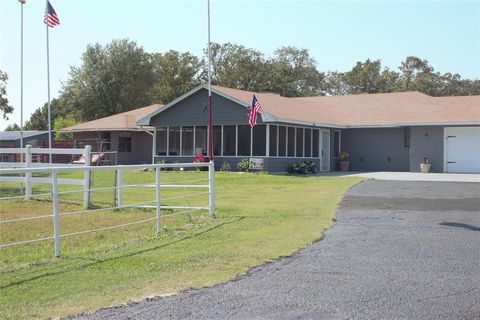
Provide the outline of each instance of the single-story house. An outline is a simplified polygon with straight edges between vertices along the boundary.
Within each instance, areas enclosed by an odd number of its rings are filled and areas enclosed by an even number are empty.
[[[428,159],[434,172],[480,172],[480,96],[442,97],[433,97],[417,92],[409,92],[290,98],[271,93],[255,93],[261,107],[256,126],[252,129],[248,126],[248,115],[254,92],[212,86],[213,120],[213,145],[216,168],[227,162],[233,169],[241,159],[251,157],[264,158],[264,169],[271,172],[284,172],[294,162],[314,160],[322,171],[336,171],[337,157],[341,150],[350,153],[351,171],[420,171],[420,163]],[[208,154],[208,117],[207,104],[208,86],[201,85],[164,106],[152,107],[151,112],[138,121],[136,130],[144,126],[154,129],[154,159],[170,162],[191,162],[196,154]],[[139,151],[148,155],[149,146],[145,144]],[[105,120],[101,119],[97,126],[102,127]],[[122,129],[120,123],[115,127]]]
[[[152,141],[153,129],[148,127],[137,125],[137,121],[162,107],[162,105],[155,104],[121,113],[107,117],[91,121],[65,128],[59,132],[72,134],[74,142],[77,147],[83,147],[86,145],[91,145],[94,152],[111,151],[117,151],[117,156],[116,163],[122,164],[152,163]]]

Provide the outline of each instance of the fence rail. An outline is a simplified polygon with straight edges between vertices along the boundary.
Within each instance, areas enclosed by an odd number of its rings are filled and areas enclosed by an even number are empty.
[[[0,244],[0,249],[54,239],[54,251],[55,257],[60,257],[60,238],[114,229],[156,220],[156,233],[159,234],[161,230],[161,218],[178,215],[199,210],[208,210],[211,216],[215,216],[215,198],[214,165],[211,161],[210,163],[186,163],[164,164],[132,165],[106,166],[59,167],[28,168],[0,169],[0,175],[2,179],[15,177],[7,177],[3,175],[22,174],[29,176],[30,182],[50,183],[51,187],[51,193],[33,194],[22,196],[0,198],[0,202],[20,198],[30,198],[38,196],[51,196],[52,202],[51,214],[28,217],[24,217],[5,220],[0,220],[0,225],[49,218],[53,218],[53,236],[2,244]],[[59,216],[90,213],[109,210],[127,208],[147,208],[156,209],[156,217],[111,226],[73,232],[66,234],[61,234],[60,229]],[[81,171],[90,177],[92,173],[99,171],[114,171],[117,184],[113,187],[95,188],[88,187],[75,191],[59,191],[58,184],[67,180],[76,180],[74,179],[58,179],[58,173],[65,171]],[[87,207],[83,210],[60,213],[59,208],[59,195],[77,192],[82,192],[84,199],[90,200],[91,194],[93,190],[111,190],[115,192],[116,201],[114,205],[106,208],[91,208]],[[196,169],[202,167],[208,167],[208,179],[189,179],[181,181],[162,183],[160,173],[164,170],[178,168]],[[124,171],[129,169],[145,169],[155,171],[155,184],[123,184]],[[155,200],[129,204],[124,204],[124,189],[140,187],[155,188]],[[208,206],[168,205],[163,203],[164,201],[204,196],[208,195]],[[197,190],[202,188],[209,190],[205,192],[197,192],[185,195],[163,198],[161,196],[161,189],[188,189]],[[37,173],[50,174],[51,178],[34,178],[30,176]],[[169,214],[162,214],[161,210],[173,210],[176,209],[185,209],[182,211]],[[85,186],[85,181],[77,178],[75,184]],[[190,183],[209,182],[205,184],[192,184]]]

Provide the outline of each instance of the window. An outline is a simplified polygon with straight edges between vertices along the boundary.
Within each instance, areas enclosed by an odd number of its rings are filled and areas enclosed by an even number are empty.
[[[111,133],[109,132],[102,132],[101,135],[101,139],[105,141],[110,141],[111,139]]]
[[[193,140],[193,127],[189,126],[191,127],[182,127],[182,155],[185,156],[192,156],[194,155]]]
[[[119,136],[118,141],[118,151],[121,152],[131,152],[131,149],[132,141],[131,137],[121,136]]]
[[[304,132],[303,128],[297,128],[296,131],[296,157],[303,157],[304,139]]]
[[[208,151],[207,144],[207,127],[205,126],[198,126],[196,127],[195,128],[195,155],[202,155],[206,156]]]
[[[239,125],[238,128],[238,156],[250,156],[250,127],[246,125]]]
[[[170,127],[169,130],[169,156],[176,156],[180,155],[180,127]]]
[[[236,126],[230,125],[225,125],[223,128],[223,156],[235,156],[236,154]]]
[[[102,132],[101,135],[100,149],[102,151],[106,151],[104,152],[110,151],[111,145],[111,133],[109,132]]]
[[[341,135],[340,131],[336,130],[334,132],[334,157],[338,157],[339,152],[340,154],[341,142]]]
[[[287,156],[286,155],[286,142],[287,142],[286,138],[286,134],[287,128],[283,126],[279,126],[278,129],[279,140],[278,151],[278,156],[283,157]]]
[[[409,148],[410,146],[411,135],[410,132],[410,128],[408,127],[409,128],[404,128],[404,146],[405,148]]]
[[[265,156],[266,154],[266,126],[264,125],[256,125],[253,129],[253,156]]]
[[[295,155],[295,128],[293,127],[288,127],[288,149],[287,156],[292,157],[296,156]]]
[[[304,130],[305,134],[305,149],[304,156],[307,157],[311,157],[312,147],[312,143],[311,145],[312,139],[312,130],[310,129],[306,129]]]
[[[221,155],[221,137],[222,135],[221,126],[213,126],[213,151],[214,155],[219,156]]]
[[[270,126],[269,139],[269,155],[272,156],[277,156],[277,126],[272,125]]]
[[[313,131],[313,148],[312,157],[319,157],[319,130],[315,129]]]
[[[167,128],[165,127],[159,127],[161,128],[157,128],[157,155],[163,155],[163,156],[167,155]]]

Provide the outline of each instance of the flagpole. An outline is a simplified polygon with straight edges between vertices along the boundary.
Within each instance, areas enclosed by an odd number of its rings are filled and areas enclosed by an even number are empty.
[[[47,79],[48,101],[48,131],[49,149],[53,148],[52,147],[52,138],[51,117],[51,111],[50,90],[50,81],[49,60],[49,27],[47,22],[46,25],[46,31],[47,53]],[[52,155],[50,152],[49,157],[49,163],[52,163]],[[48,0],[46,0],[46,13],[48,10]]]
[[[21,129],[20,136],[20,148],[23,148],[24,146],[23,140],[24,136],[23,131],[23,55],[24,57],[23,50],[23,41],[24,43],[23,36],[23,19],[23,11],[26,0],[18,0],[21,4],[21,65],[20,69],[21,73],[20,80],[21,84],[20,89],[20,129]],[[23,152],[22,155],[22,160],[21,160],[23,163]]]
[[[210,48],[211,44],[210,37],[210,0],[208,0],[208,46],[207,50],[208,54],[208,101],[209,133],[209,155],[210,161],[214,161],[213,146],[213,136],[212,113],[212,106],[211,83],[211,53]]]

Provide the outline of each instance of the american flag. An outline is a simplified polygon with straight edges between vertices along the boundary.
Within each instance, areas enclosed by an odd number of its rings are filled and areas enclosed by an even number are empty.
[[[257,113],[258,113],[261,106],[258,101],[255,95],[253,95],[252,107],[251,108],[249,118],[249,123],[251,128],[253,128],[257,123]]]
[[[55,11],[49,1],[47,1],[46,11],[45,12],[44,23],[48,25],[48,27],[54,28],[54,27],[59,25],[60,23],[60,21]]]

